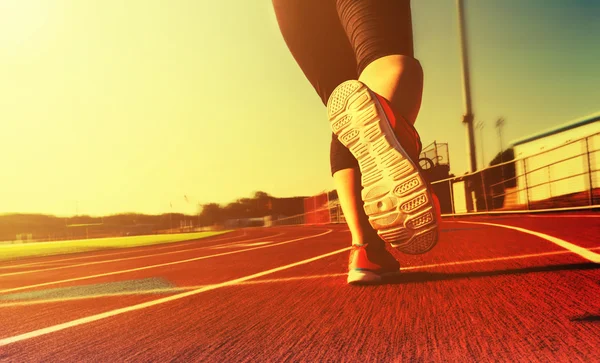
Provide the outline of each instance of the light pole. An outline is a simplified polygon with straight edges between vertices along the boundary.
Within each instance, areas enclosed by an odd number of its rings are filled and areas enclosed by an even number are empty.
[[[474,116],[472,112],[471,103],[469,65],[469,61],[467,49],[468,47],[464,14],[464,0],[457,0],[457,4],[459,25],[459,36],[461,51],[462,76],[462,80],[464,104],[464,109],[463,122],[466,126],[467,138],[467,151],[469,162],[470,172],[476,171],[477,167],[474,135],[473,122]]]
[[[484,123],[483,121],[479,121],[476,125],[476,130],[477,128],[480,132],[479,139],[480,137],[481,156],[481,160],[482,164],[481,168],[483,169],[485,168],[484,157],[484,148],[483,135]]]
[[[502,134],[502,130],[505,124],[505,122],[504,118],[499,118],[496,122],[496,127],[498,131],[499,140],[500,146],[500,157],[502,163],[503,161],[503,145]]]
[[[499,118],[496,122],[496,127],[498,131],[498,133],[500,144],[500,163],[503,163],[503,149],[502,134],[502,130],[504,126],[505,122],[504,118]],[[501,168],[501,172],[503,185],[503,189],[505,187],[505,183],[504,185],[505,180],[504,165],[503,165],[499,168]]]
[[[201,202],[197,202],[197,206],[198,220],[198,228],[202,227],[201,226],[201,215],[203,207]]]
[[[200,228],[201,217],[201,213],[203,208],[203,206],[200,200],[194,197],[191,197],[186,194],[185,196],[184,194],[184,200],[190,205],[196,204],[196,208],[198,220],[197,224],[198,222],[197,228]],[[194,229],[193,224],[193,218],[190,222],[190,228]]]

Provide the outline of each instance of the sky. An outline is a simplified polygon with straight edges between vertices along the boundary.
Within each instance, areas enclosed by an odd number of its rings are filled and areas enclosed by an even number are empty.
[[[0,213],[40,213],[64,216],[83,214],[98,216],[126,212],[157,214],[171,212],[196,213],[198,203],[229,203],[260,190],[277,197],[306,196],[333,189],[329,166],[330,131],[324,106],[293,60],[279,32],[270,1],[122,0],[85,1],[69,0],[0,0]],[[600,111],[600,46],[600,2],[592,0],[465,0],[474,119],[485,123],[481,138],[477,133],[477,158],[481,166],[481,144],[487,164],[501,148],[494,125],[497,118],[505,118],[504,143]],[[465,129],[461,123],[463,108],[456,6],[455,0],[420,0],[412,2],[415,51],[425,72],[423,103],[416,125],[425,146],[434,141],[449,143],[451,172],[459,176],[467,171]]]

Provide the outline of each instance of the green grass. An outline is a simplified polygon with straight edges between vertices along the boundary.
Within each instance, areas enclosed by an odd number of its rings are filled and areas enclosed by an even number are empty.
[[[46,242],[18,243],[19,244],[0,244],[0,261],[8,260],[17,258],[39,256],[44,256],[75,253],[105,249],[125,248],[170,243],[202,238],[225,233],[229,231],[219,231],[217,232],[201,232],[177,234],[168,234],[124,237],[104,238],[75,240]]]

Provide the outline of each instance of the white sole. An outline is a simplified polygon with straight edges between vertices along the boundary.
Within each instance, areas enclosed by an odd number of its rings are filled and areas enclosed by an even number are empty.
[[[381,282],[384,278],[389,277],[395,276],[400,274],[400,270],[392,272],[385,273],[380,275],[370,271],[362,270],[351,270],[348,272],[347,283],[350,284],[368,284]]]
[[[352,270],[348,272],[347,283],[350,284],[363,284],[376,283],[381,281],[382,277],[370,271]]]
[[[329,99],[327,107],[332,130],[338,137],[341,143],[347,147],[358,161],[362,177],[362,197],[364,208],[371,225],[378,233],[382,239],[403,253],[412,254],[419,254],[427,252],[436,245],[438,238],[437,218],[434,211],[433,200],[425,180],[398,141],[376,96],[362,82],[351,80],[343,83],[335,89]]]

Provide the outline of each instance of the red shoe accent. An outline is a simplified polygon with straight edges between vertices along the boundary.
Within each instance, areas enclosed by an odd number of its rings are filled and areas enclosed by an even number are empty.
[[[354,246],[350,254],[349,263],[349,269],[356,269],[374,271],[374,272],[382,269],[382,266],[372,262],[368,259],[366,248],[363,246]]]
[[[432,194],[433,203],[435,215],[438,222],[438,224],[441,220],[441,209],[439,200],[436,194],[432,192],[431,194]]]
[[[418,164],[418,160],[422,149],[422,144],[419,136],[413,125],[400,116],[398,117],[394,114],[389,101],[380,95],[373,92],[383,109],[389,122],[391,125],[398,140],[404,149],[409,155],[413,161]]]
[[[353,246],[350,253],[347,282],[350,284],[366,284],[380,282],[384,277],[398,274],[400,271],[400,265],[396,259],[382,245],[382,248],[368,248],[366,244],[361,246]]]
[[[374,92],[373,92],[379,101],[387,117],[389,122],[394,130],[396,126],[396,119],[392,109],[389,103],[389,101],[380,95]]]
[[[400,266],[398,262],[383,246],[379,249],[371,248],[367,251],[367,245],[358,246],[354,244],[350,253],[349,260],[349,270],[366,270],[378,273],[384,273],[399,270]]]

